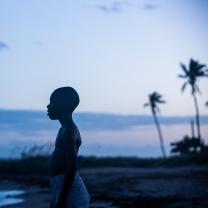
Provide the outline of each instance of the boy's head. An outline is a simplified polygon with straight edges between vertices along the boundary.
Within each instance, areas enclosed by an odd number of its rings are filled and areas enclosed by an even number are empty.
[[[49,105],[47,106],[48,110],[48,116],[53,120],[62,118],[66,116],[70,113],[72,113],[79,104],[79,96],[77,92],[71,87],[62,87],[57,89],[51,94],[50,101]]]

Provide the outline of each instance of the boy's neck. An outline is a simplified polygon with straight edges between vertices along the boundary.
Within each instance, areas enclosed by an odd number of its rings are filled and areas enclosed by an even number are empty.
[[[60,119],[59,120],[60,124],[61,122],[62,127],[66,127],[65,126],[73,121],[72,117],[72,113],[71,113],[66,116]]]

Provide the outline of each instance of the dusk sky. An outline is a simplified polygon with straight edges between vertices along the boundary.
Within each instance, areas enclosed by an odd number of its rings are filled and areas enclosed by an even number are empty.
[[[0,68],[1,72],[0,81],[0,108],[17,109],[44,110],[49,100],[50,93],[57,87],[69,85],[75,87],[80,94],[81,102],[78,111],[115,113],[120,114],[150,114],[149,109],[144,109],[143,105],[147,100],[147,95],[153,91],[158,91],[163,95],[168,104],[161,106],[162,115],[191,115],[195,112],[192,98],[190,94],[190,88],[187,88],[182,96],[180,89],[184,81],[176,77],[181,71],[179,64],[181,62],[188,64],[190,57],[208,65],[208,29],[207,25],[208,13],[208,0],[202,0],[136,0],[117,1],[103,0],[62,0],[58,1],[52,0],[0,0]],[[208,110],[203,104],[208,100],[208,83],[205,78],[198,82],[203,95],[199,97],[200,114],[207,115]]]

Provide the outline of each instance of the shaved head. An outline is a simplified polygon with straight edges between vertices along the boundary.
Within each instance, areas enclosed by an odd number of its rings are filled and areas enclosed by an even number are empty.
[[[51,98],[51,99],[56,100],[54,101],[60,103],[63,108],[68,111],[73,112],[79,104],[80,101],[79,96],[75,89],[71,87],[62,87],[57,89],[52,93]]]

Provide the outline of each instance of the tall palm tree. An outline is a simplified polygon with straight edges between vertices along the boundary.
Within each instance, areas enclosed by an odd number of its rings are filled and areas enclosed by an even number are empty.
[[[163,138],[162,133],[159,122],[157,116],[157,112],[159,112],[159,108],[158,108],[157,104],[165,103],[167,102],[161,99],[162,97],[159,93],[155,92],[154,92],[150,94],[149,95],[149,102],[144,104],[144,107],[150,106],[154,119],[155,123],[157,129],[160,142],[160,145],[162,153],[164,158],[166,158],[166,154],[164,146]]]
[[[200,95],[200,90],[197,84],[198,78],[207,77],[208,77],[208,69],[206,69],[206,65],[202,64],[201,65],[198,61],[191,59],[190,58],[189,66],[187,67],[182,63],[180,64],[184,74],[177,75],[181,78],[183,78],[187,80],[182,86],[181,90],[184,91],[188,83],[190,85],[191,89],[191,93],[193,97],[195,107],[196,111],[196,117],[197,135],[200,140],[201,138],[200,124],[199,113],[199,109],[196,94],[199,93]]]

